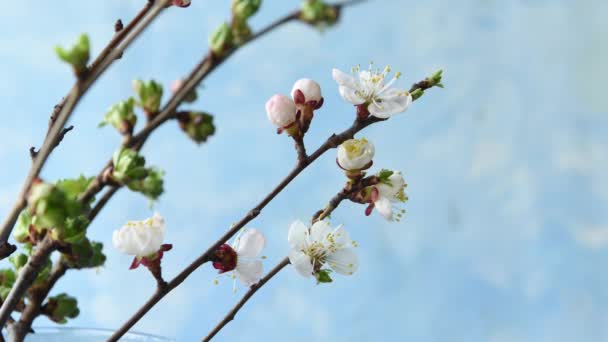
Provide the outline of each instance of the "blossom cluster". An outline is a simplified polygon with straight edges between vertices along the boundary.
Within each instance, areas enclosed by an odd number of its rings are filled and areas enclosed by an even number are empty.
[[[330,273],[334,272],[343,275],[351,275],[357,271],[359,263],[355,250],[358,245],[341,224],[335,227],[325,220],[325,216],[315,216],[310,226],[297,219],[288,228],[289,260],[299,274],[305,277],[314,277],[318,283],[327,283],[332,281]],[[365,172],[372,167],[376,149],[373,143],[364,138],[344,140],[337,148],[336,164],[345,172],[347,182],[342,193],[353,202],[366,205],[365,212],[366,217],[375,209],[388,221],[399,221],[405,211],[396,206],[408,200],[405,191],[406,183],[400,171],[383,169],[368,177]],[[386,67],[382,71],[374,70],[371,64],[368,70],[353,68],[354,77],[334,68],[331,74],[338,85],[338,90],[342,98],[356,107],[356,121],[366,120],[371,116],[383,120],[408,109],[413,100],[410,92],[392,87],[400,73],[386,81],[390,68]],[[310,126],[316,110],[320,109],[324,102],[320,85],[313,80],[304,78],[294,83],[289,97],[281,94],[274,95],[266,102],[265,109],[269,121],[277,127],[278,133],[285,133],[300,143]],[[217,247],[210,257],[213,266],[220,274],[229,276],[247,286],[252,286],[260,280],[263,274],[262,251],[266,243],[266,237],[258,229],[244,228],[231,244],[225,243]],[[170,249],[171,245],[163,244],[165,229],[164,219],[156,214],[150,219],[129,222],[113,234],[113,243],[118,250],[135,257],[131,269],[143,264],[153,271],[158,268],[164,252]],[[182,84],[176,84],[173,91],[178,91]]]

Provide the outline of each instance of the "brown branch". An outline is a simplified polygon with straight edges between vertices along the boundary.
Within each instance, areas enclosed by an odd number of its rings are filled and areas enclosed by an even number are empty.
[[[285,267],[290,263],[289,258],[284,258],[280,263],[275,266],[272,270],[257,283],[251,286],[247,292],[242,298],[225,317],[203,340],[205,342],[209,341],[227,324],[234,319],[237,313],[256,292]]]
[[[339,134],[333,134],[315,151],[303,161],[299,161],[291,172],[259,203],[252,209],[239,221],[234,225],[219,239],[201,255],[169,282],[166,287],[157,289],[144,305],[126,322],[113,334],[109,341],[116,341],[127,332],[134,325],[153,307],[166,295],[179,285],[193,272],[208,261],[213,252],[220,246],[225,243],[247,224],[259,215],[264,207],[268,204],[294,179],[313,162],[322,155],[329,150],[337,147],[345,141],[354,137],[354,135],[369,125],[386,120],[371,116],[362,120],[357,120],[346,130]]]
[[[8,239],[19,214],[26,205],[26,198],[33,181],[38,177],[47,159],[57,144],[65,125],[82,97],[87,91],[112,63],[143,31],[161,12],[168,0],[156,0],[153,5],[146,5],[143,14],[137,16],[130,27],[119,32],[110,42],[108,46],[92,64],[83,75],[79,77],[66,98],[61,110],[53,121],[44,142],[33,163],[15,203],[2,225],[0,229],[0,251],[4,252],[11,249],[6,247]],[[0,258],[5,258],[8,254],[3,254]]]
[[[48,233],[31,256],[28,261],[21,269],[18,274],[18,276],[7,297],[0,308],[0,326],[4,326],[12,311],[22,298],[25,293],[32,284],[36,278],[40,269],[45,263],[50,255],[56,248],[56,242],[51,237]]]
[[[303,139],[303,136],[297,136],[299,137],[294,137],[295,144],[295,148],[297,153],[297,158],[298,163],[305,163],[308,158],[308,157]]]
[[[30,332],[31,326],[34,320],[40,315],[42,303],[56,283],[66,272],[68,268],[67,265],[59,260],[54,266],[44,286],[30,290],[29,301],[22,313],[19,321],[13,323],[9,329],[9,334],[12,341],[23,341],[27,333]]]
[[[95,205],[89,213],[88,216],[88,220],[92,222],[95,218],[111,198],[119,189],[119,187],[117,186],[112,186],[111,188],[107,190],[107,191]]]

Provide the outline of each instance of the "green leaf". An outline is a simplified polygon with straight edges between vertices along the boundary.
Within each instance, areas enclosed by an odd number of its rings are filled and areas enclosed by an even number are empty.
[[[32,223],[32,216],[28,210],[22,210],[17,220],[15,228],[13,232],[13,236],[17,242],[24,243],[29,241],[30,232],[29,230]]]
[[[55,185],[66,194],[68,198],[75,200],[83,193],[85,192],[88,187],[95,177],[86,177],[82,174],[80,177],[73,179],[65,179],[57,181]]]
[[[315,275],[317,282],[317,284],[324,283],[329,283],[333,282],[333,280],[330,276],[329,274],[332,273],[332,270],[327,269],[323,269],[319,271],[318,271]]]
[[[84,268],[92,268],[101,266],[105,263],[106,257],[102,252],[103,244],[98,242],[92,242],[85,238],[81,242],[70,245],[70,253],[62,253],[62,260],[71,268],[79,269]]]
[[[81,72],[85,70],[90,57],[90,45],[88,36],[85,34],[81,34],[76,42],[70,49],[65,49],[59,46],[55,47],[55,51],[59,58],[65,62],[72,65],[72,66],[77,72]]]

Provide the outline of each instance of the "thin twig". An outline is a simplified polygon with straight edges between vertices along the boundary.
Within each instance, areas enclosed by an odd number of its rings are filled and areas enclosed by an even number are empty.
[[[106,55],[101,55],[92,65],[82,77],[78,79],[67,96],[65,102],[53,123],[42,146],[38,152],[15,203],[2,225],[0,229],[0,252],[8,250],[3,246],[8,244],[8,239],[19,214],[26,205],[26,197],[33,182],[39,175],[46,161],[54,148],[63,131],[65,125],[79,101],[87,91],[112,63],[143,31],[161,12],[168,0],[157,0],[153,6],[144,9],[145,13],[135,18],[137,21],[129,30],[125,29],[119,32],[109,44],[111,47]],[[0,254],[0,259],[5,258],[9,254]]]
[[[111,198],[119,189],[119,187],[117,186],[111,186],[107,191],[100,199],[95,205],[89,213],[88,215],[88,219],[91,223],[95,218]]]
[[[280,263],[275,266],[272,270],[257,283],[251,286],[247,292],[242,298],[224,318],[203,340],[205,342],[209,341],[227,324],[234,319],[237,313],[256,292],[285,267],[290,263],[289,258],[284,258]]]

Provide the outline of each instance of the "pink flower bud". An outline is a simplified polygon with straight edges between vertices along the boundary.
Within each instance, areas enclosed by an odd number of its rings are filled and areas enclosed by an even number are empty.
[[[187,7],[191,4],[191,0],[173,0],[172,3],[174,6],[183,7]]]
[[[284,128],[290,125],[295,121],[296,117],[296,107],[293,101],[286,96],[280,94],[276,94],[269,99],[266,103],[266,110],[268,118],[272,123],[280,128]]]
[[[304,96],[304,103],[308,103],[314,101],[315,104],[322,100],[321,89],[318,83],[312,80],[308,79],[301,79],[296,81],[292,89],[291,95],[294,100],[298,97],[297,90],[301,91]]]

